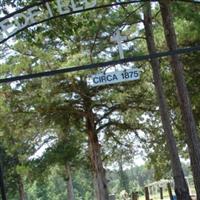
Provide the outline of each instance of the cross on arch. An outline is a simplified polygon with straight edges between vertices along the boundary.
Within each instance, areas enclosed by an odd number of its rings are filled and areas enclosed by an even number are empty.
[[[127,36],[122,36],[120,31],[118,28],[117,30],[113,35],[111,38],[112,43],[113,42],[116,42],[117,43],[120,57],[120,59],[124,59],[124,54],[122,44],[123,41],[127,40]]]

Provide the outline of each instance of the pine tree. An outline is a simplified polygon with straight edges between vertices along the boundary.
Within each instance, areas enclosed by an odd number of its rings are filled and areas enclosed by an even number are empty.
[[[177,93],[180,106],[183,118],[183,121],[185,129],[185,135],[189,150],[190,157],[194,180],[196,190],[197,194],[197,199],[200,199],[200,178],[199,180],[200,174],[200,143],[195,122],[192,110],[192,108],[184,75],[183,66],[183,65],[179,56],[177,55],[172,55],[170,61],[172,68],[177,89]],[[171,1],[169,0],[160,0],[159,2],[160,6],[163,23],[165,36],[168,48],[172,51],[177,49],[177,43],[175,29],[174,29],[172,13],[170,9]]]

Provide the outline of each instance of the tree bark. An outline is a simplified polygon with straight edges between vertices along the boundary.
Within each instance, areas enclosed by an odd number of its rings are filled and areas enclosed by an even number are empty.
[[[87,132],[89,141],[89,149],[90,157],[94,175],[94,182],[96,195],[96,199],[99,200],[108,200],[109,198],[107,186],[107,182],[105,174],[105,171],[103,167],[100,150],[100,146],[95,128],[94,117],[94,115],[91,109],[90,108],[87,112],[86,121]],[[89,105],[89,107],[87,109],[91,107]]]
[[[200,200],[200,143],[193,114],[192,109],[192,108],[184,75],[183,65],[178,55],[173,55],[170,60],[174,77],[175,79],[177,90],[177,94],[180,106],[181,112],[183,117],[183,121],[185,128],[185,132],[187,144],[188,146],[191,163],[195,187],[197,195],[197,199]],[[165,36],[168,48],[172,51],[177,49],[177,43],[175,31],[172,19],[172,14],[170,9],[170,5],[171,1],[169,0],[159,0],[164,29]]]
[[[25,192],[24,187],[23,181],[21,176],[19,174],[18,176],[18,184],[19,198],[21,200],[26,200]]]
[[[164,92],[163,85],[161,77],[160,66],[159,60],[155,58],[150,61],[152,67],[154,83],[158,102],[159,104],[159,109],[161,117],[163,127],[167,143],[168,150],[169,152],[172,169],[173,177],[175,184],[175,189],[176,195],[178,200],[187,200],[191,199],[189,194],[189,190],[184,175],[179,157],[175,139],[173,133],[172,127],[171,125],[169,111]],[[151,7],[150,2],[146,3],[145,2],[144,13],[144,23],[146,39],[148,50],[150,54],[155,53],[156,53],[156,50],[154,37],[152,27],[152,22]]]
[[[67,184],[67,200],[75,200],[74,193],[73,185],[72,180],[71,172],[70,168],[68,164],[66,164],[65,167],[66,172]]]
[[[6,195],[4,182],[3,173],[1,162],[0,163],[0,186],[1,192],[2,200],[7,200]]]
[[[118,162],[119,170],[120,187],[121,189],[127,191],[125,192],[129,193],[129,182],[128,177],[124,171],[123,167],[123,163],[122,158],[119,158]]]

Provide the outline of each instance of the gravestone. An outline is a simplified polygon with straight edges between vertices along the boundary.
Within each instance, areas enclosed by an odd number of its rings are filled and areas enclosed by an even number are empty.
[[[138,200],[139,196],[138,198],[138,192],[132,192],[131,196],[131,200]]]

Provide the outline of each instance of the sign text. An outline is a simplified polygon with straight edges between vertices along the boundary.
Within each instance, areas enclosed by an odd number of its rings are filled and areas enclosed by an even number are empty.
[[[90,76],[92,77],[89,80],[89,84],[91,84],[93,86],[98,86],[108,84],[113,84],[121,82],[129,81],[134,80],[138,80],[140,77],[140,73],[139,69],[134,68],[136,69],[131,69],[123,71],[118,71],[110,73],[101,73]]]

